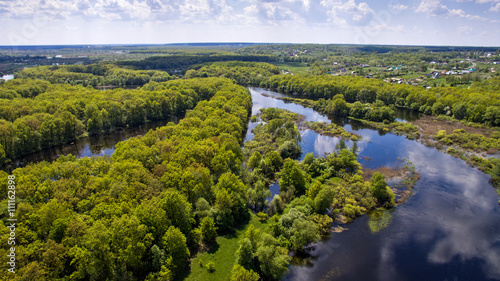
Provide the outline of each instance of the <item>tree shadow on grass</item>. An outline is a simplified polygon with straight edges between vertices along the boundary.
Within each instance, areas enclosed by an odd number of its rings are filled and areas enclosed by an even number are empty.
[[[190,266],[187,266],[177,274],[173,280],[176,281],[180,281],[184,280],[190,275],[191,271],[191,270]]]
[[[216,242],[214,242],[207,245],[207,253],[213,254],[218,251],[219,247],[219,244]]]

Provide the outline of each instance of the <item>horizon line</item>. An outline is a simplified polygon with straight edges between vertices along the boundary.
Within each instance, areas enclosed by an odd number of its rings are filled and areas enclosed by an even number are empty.
[[[119,46],[129,47],[152,46],[194,46],[198,45],[200,47],[204,46],[223,45],[324,45],[353,46],[369,46],[392,47],[437,47],[460,48],[500,48],[500,46],[474,45],[430,45],[408,44],[366,44],[344,43],[296,43],[290,42],[286,43],[280,42],[181,42],[177,43],[106,43],[102,44],[98,43],[86,44],[83,43],[79,44],[55,44],[21,45],[0,45],[0,48],[33,47],[90,47]]]

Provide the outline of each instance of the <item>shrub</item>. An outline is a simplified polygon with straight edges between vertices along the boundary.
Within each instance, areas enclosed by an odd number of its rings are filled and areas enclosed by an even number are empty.
[[[434,138],[439,140],[447,136],[446,130],[441,130],[439,131],[438,131],[434,137]]]
[[[257,217],[258,217],[260,221],[264,221],[267,220],[268,216],[266,213],[260,212],[258,214],[257,212]]]
[[[206,267],[208,271],[208,272],[212,273],[215,272],[215,265],[212,261],[208,261],[210,262],[207,262]]]

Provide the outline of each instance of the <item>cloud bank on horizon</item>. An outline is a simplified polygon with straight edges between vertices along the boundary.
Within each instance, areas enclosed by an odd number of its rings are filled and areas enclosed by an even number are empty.
[[[206,0],[0,0],[0,25],[4,34],[0,37],[0,45],[77,44],[156,44],[186,42],[261,42],[382,44],[500,46],[500,0],[413,0],[407,1],[387,0]]]

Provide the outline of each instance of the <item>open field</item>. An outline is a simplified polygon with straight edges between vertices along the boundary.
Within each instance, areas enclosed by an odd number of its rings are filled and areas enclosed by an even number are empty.
[[[272,63],[275,65],[280,68],[280,70],[290,71],[291,73],[296,74],[307,74],[309,67],[306,63],[296,62],[288,62],[284,63]]]
[[[235,261],[235,254],[239,246],[239,242],[244,235],[249,226],[252,225],[258,230],[262,230],[266,228],[267,224],[266,222],[260,222],[255,214],[251,214],[250,222],[247,225],[236,231],[234,235],[219,236],[217,239],[218,248],[214,251],[202,252],[198,253],[196,257],[191,260],[191,272],[184,281],[205,281],[229,280],[230,274]],[[205,266],[208,261],[215,263],[215,272],[210,273]]]

